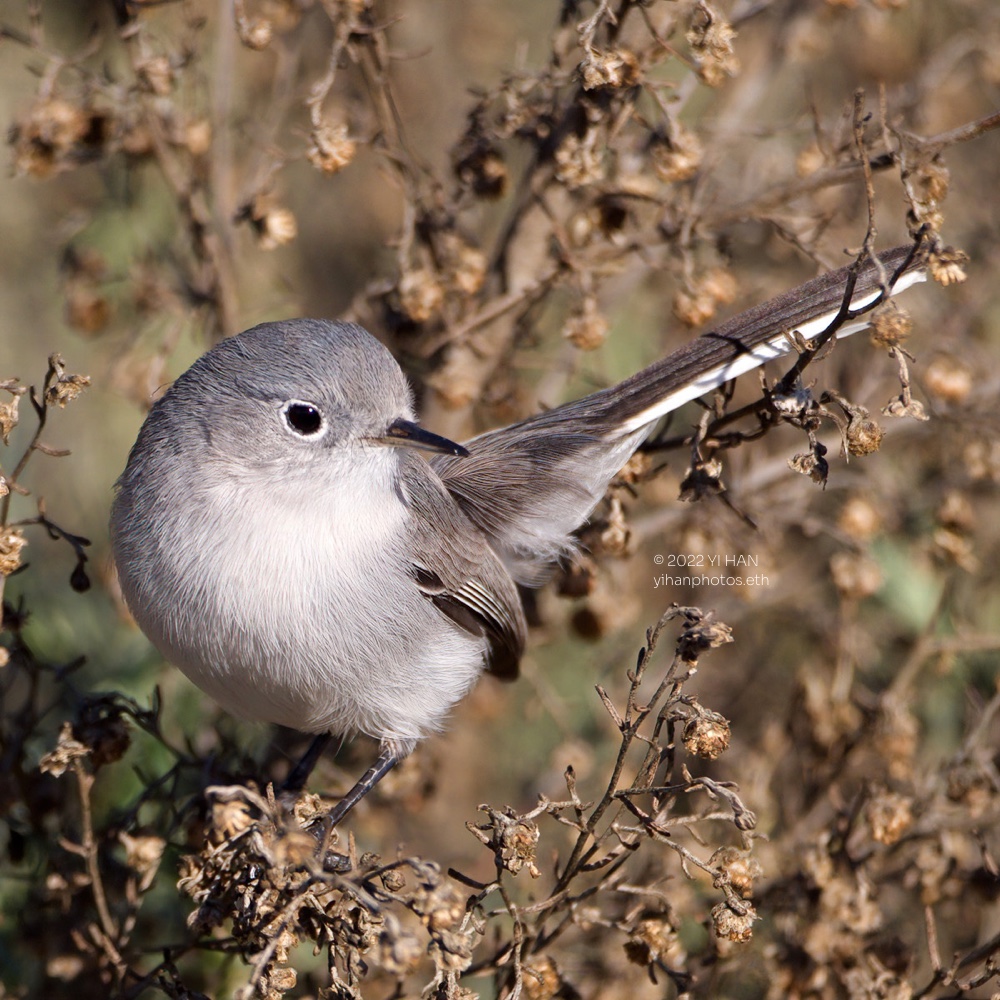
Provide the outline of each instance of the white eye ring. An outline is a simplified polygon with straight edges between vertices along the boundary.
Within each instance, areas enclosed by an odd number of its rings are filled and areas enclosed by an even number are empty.
[[[307,439],[316,439],[326,433],[327,423],[318,404],[306,401],[293,399],[284,403],[280,410],[285,428],[297,437]]]

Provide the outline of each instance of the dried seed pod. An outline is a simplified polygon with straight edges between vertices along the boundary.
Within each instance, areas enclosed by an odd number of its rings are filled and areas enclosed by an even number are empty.
[[[944,200],[947,195],[950,182],[950,172],[944,164],[939,162],[931,162],[918,170],[916,177],[917,181],[921,188],[925,200],[929,202],[939,202]]]
[[[212,136],[212,126],[210,120],[206,118],[201,118],[185,122],[182,131],[182,144],[193,157],[200,157],[206,155],[211,148]]]
[[[680,949],[677,932],[668,914],[646,914],[638,920],[624,945],[625,954],[629,961],[640,966],[647,966],[677,957],[677,953]]]
[[[610,500],[607,518],[607,525],[600,533],[600,547],[602,552],[617,558],[623,558],[631,552],[631,533],[620,498],[614,495]]]
[[[485,280],[488,263],[486,256],[482,251],[466,242],[462,237],[453,232],[444,232],[436,242],[447,284],[451,289],[465,296],[473,295],[481,289]]]
[[[708,861],[725,877],[725,881],[744,899],[752,897],[754,881],[763,877],[763,870],[759,862],[748,852],[732,846],[718,848]]]
[[[911,798],[886,790],[878,790],[867,803],[866,816],[874,840],[886,846],[896,843],[910,827],[913,821],[912,807],[913,803]]]
[[[444,290],[435,272],[427,268],[419,268],[402,274],[398,288],[401,310],[416,324],[426,323],[440,312],[445,300]]]
[[[881,411],[883,415],[895,417],[909,417],[921,421],[928,421],[929,417],[923,404],[919,401],[911,398],[907,399],[902,393],[890,401]]]
[[[452,882],[444,880],[435,869],[433,877],[419,885],[410,904],[411,909],[417,914],[432,933],[438,933],[454,930],[462,921],[466,912],[466,899]]]
[[[907,340],[912,331],[912,319],[909,312],[897,305],[894,301],[890,300],[881,304],[872,313],[870,319],[870,340],[876,347],[889,348],[899,346]]]
[[[601,312],[594,296],[588,295],[584,297],[580,311],[573,314],[566,320],[562,330],[562,335],[581,350],[594,350],[602,346],[607,338],[609,324],[606,318]]]
[[[238,18],[237,22],[238,34],[243,45],[252,50],[259,51],[267,48],[273,38],[274,31],[272,23],[267,18],[257,18],[252,20],[244,18]]]
[[[829,475],[829,465],[825,457],[827,448],[818,441],[811,452],[805,453],[798,453],[788,460],[788,465],[792,470],[808,476],[816,483],[825,486]]]
[[[502,155],[495,147],[489,144],[480,144],[456,163],[454,170],[460,182],[480,197],[490,199],[499,198],[505,193],[508,181],[508,171]]]
[[[683,740],[685,748],[689,754],[711,760],[716,759],[729,748],[731,733],[729,721],[723,715],[703,709],[701,714],[688,721],[684,729]]]
[[[970,573],[978,570],[980,563],[975,553],[972,541],[968,536],[961,532],[949,527],[940,527],[933,533],[933,543],[936,554],[960,567]]]
[[[948,355],[938,355],[928,365],[923,378],[923,383],[928,393],[941,402],[953,404],[960,404],[965,402],[973,388],[973,373],[971,367],[962,361]]]
[[[950,247],[931,250],[928,259],[928,271],[933,279],[943,286],[962,283],[967,277],[964,265],[968,262],[968,256],[963,251]]]
[[[799,177],[803,178],[813,175],[825,166],[827,161],[826,155],[818,144],[814,142],[801,149],[796,158],[796,172]]]
[[[754,907],[749,903],[744,903],[742,908],[743,912],[739,912],[726,902],[720,902],[714,906],[711,912],[715,932],[720,938],[739,943],[748,942],[752,937],[752,925],[758,918]]]
[[[107,116],[82,103],[58,97],[45,97],[38,100],[24,117],[10,129],[9,139],[13,149],[14,174],[25,174],[38,178],[48,177],[55,173],[70,169],[99,153],[109,130]]]
[[[251,222],[259,247],[263,250],[273,250],[291,242],[297,237],[297,224],[294,214],[288,209],[277,204],[271,195],[257,194],[239,212],[237,218]]]
[[[163,838],[153,835],[132,835],[125,831],[121,831],[118,836],[120,842],[126,849],[126,865],[134,872],[145,880],[157,871],[167,843]]]
[[[131,742],[131,734],[129,725],[120,707],[112,701],[102,698],[86,701],[81,711],[79,720],[74,724],[73,733],[78,740],[90,748],[93,765],[95,769],[105,764],[116,762],[123,757]]]
[[[329,174],[334,174],[352,162],[356,154],[357,143],[349,137],[347,126],[342,124],[335,125],[321,124],[313,129],[310,135],[310,143],[307,154],[309,161],[318,169]]]
[[[672,304],[672,309],[674,316],[691,329],[702,325],[712,318],[715,313],[715,302],[711,297],[698,291],[692,292],[682,289],[675,294]]]
[[[556,963],[548,956],[543,954],[532,960],[532,964],[523,967],[523,991],[528,1000],[553,1000],[560,995],[565,985]]]
[[[669,135],[655,135],[651,144],[650,151],[653,168],[658,177],[665,182],[672,183],[684,181],[695,175],[701,164],[703,157],[702,146],[696,135],[679,124],[675,124]]]
[[[389,912],[383,915],[383,927],[379,934],[377,948],[377,961],[379,966],[392,975],[401,977],[412,974],[425,956],[425,948],[415,933],[402,927],[398,919]]]
[[[954,802],[961,803],[969,816],[974,819],[984,816],[994,809],[997,796],[997,790],[991,774],[978,762],[965,760],[953,763],[947,770],[947,797]]]
[[[56,405],[63,408],[77,397],[83,390],[91,384],[91,380],[88,375],[67,374],[65,362],[60,354],[56,353],[49,356],[50,375],[44,398],[47,405]]]
[[[879,449],[884,433],[880,425],[869,416],[868,411],[860,407],[851,414],[845,433],[846,446],[850,455],[861,457],[873,453]]]
[[[65,284],[66,307],[66,319],[69,325],[83,334],[95,334],[106,328],[112,314],[112,305],[106,295],[92,282],[84,279],[70,278]]]
[[[695,10],[696,21],[687,32],[686,39],[691,48],[699,76],[708,86],[715,87],[721,86],[727,78],[738,74],[740,66],[733,44],[737,33],[728,22],[724,20],[706,3],[699,3]]]
[[[20,554],[27,542],[23,534],[19,529],[10,527],[0,527],[0,577],[10,576],[21,564]]]
[[[24,392],[23,387],[19,387],[19,391],[12,390],[12,398],[5,402],[0,403],[0,440],[6,446],[9,442],[9,436],[12,430],[17,426],[19,419],[19,401]]]
[[[919,747],[920,729],[919,723],[907,706],[891,697],[884,696],[879,707],[873,741],[873,747],[887,767],[889,776],[893,781],[908,781],[912,776]]]
[[[877,562],[868,556],[853,552],[842,551],[834,554],[830,560],[830,568],[834,583],[843,598],[855,600],[860,600],[875,594],[883,584],[882,572]]]
[[[518,814],[510,806],[501,812],[485,804],[479,806],[479,810],[487,813],[489,820],[486,824],[477,825],[470,822],[465,825],[482,843],[493,850],[495,865],[515,875],[525,868],[533,878],[539,877],[540,873],[536,865],[536,849],[540,834],[537,824],[532,820]]]
[[[602,181],[605,171],[604,163],[606,147],[601,138],[599,130],[595,128],[590,128],[581,136],[571,132],[563,140],[555,152],[555,174],[558,180],[571,189],[579,188]]]
[[[682,322],[691,327],[701,326],[715,315],[718,304],[731,302],[736,296],[738,286],[732,274],[723,267],[714,267],[699,278],[692,282],[690,288],[677,291],[673,303],[673,312]]]
[[[604,52],[594,49],[589,49],[579,67],[583,89],[592,90],[603,87],[616,88],[625,88],[634,86],[640,82],[641,76],[639,61],[632,52],[622,49],[617,49]]]
[[[150,92],[158,96],[166,96],[170,94],[174,86],[175,76],[173,68],[167,56],[160,55],[158,56],[150,56],[139,61],[136,66],[137,75],[141,84]]]
[[[876,535],[882,527],[882,517],[877,507],[866,498],[859,496],[852,496],[845,503],[841,509],[837,522],[839,529],[855,541],[867,541]]]
[[[75,738],[71,723],[63,722],[55,749],[43,755],[39,762],[39,770],[58,778],[71,768],[74,762],[89,757],[91,748]]]
[[[710,496],[716,496],[725,492],[726,488],[721,479],[723,467],[719,459],[713,458],[696,462],[687,472],[680,485],[678,498],[685,502],[696,502]]]
[[[734,641],[731,628],[724,623],[710,620],[706,618],[690,624],[684,629],[678,640],[676,648],[679,656],[688,663],[695,662],[703,652]],[[724,722],[723,717],[717,716]]]

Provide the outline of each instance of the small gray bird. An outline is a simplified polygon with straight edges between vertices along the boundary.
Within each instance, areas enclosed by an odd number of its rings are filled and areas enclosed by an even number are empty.
[[[305,319],[262,324],[216,346],[192,365],[151,409],[120,478],[111,516],[111,536],[122,589],[134,618],[162,655],[231,713],[320,735],[290,784],[299,787],[330,734],[366,733],[381,741],[380,757],[330,815],[334,824],[421,739],[440,729],[448,713],[485,671],[512,678],[525,644],[526,625],[516,584],[537,585],[572,546],[572,533],[589,517],[613,477],[664,414],[738,375],[791,350],[790,331],[814,338],[838,317],[840,337],[868,325],[860,313],[923,277],[923,256],[912,246],[885,252],[851,277],[848,267],[823,276],[731,320],[616,386],[469,440],[463,447],[417,426],[408,381],[387,349],[358,325]]]

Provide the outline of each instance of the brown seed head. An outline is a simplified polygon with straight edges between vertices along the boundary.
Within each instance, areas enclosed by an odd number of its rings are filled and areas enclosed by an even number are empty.
[[[267,47],[273,39],[273,27],[270,21],[264,18],[257,18],[252,20],[244,19],[238,23],[238,31],[241,42],[248,48],[255,51],[260,51]]]
[[[56,748],[42,756],[39,765],[39,770],[57,777],[61,776],[73,765],[74,761],[87,758],[90,754],[90,748],[74,737],[71,723],[65,721],[61,728]]]
[[[714,316],[716,309],[716,304],[712,297],[700,291],[690,291],[681,289],[673,296],[672,309],[674,316],[690,328],[695,328],[704,324]]]
[[[883,582],[882,572],[877,562],[869,556],[849,551],[842,551],[834,554],[830,560],[830,570],[835,585],[842,596],[848,599],[859,600],[870,596],[878,591]]]
[[[486,256],[482,251],[466,242],[462,237],[453,232],[445,232],[440,238],[438,248],[442,267],[448,287],[465,296],[471,296],[478,292],[484,283],[488,264]]]
[[[923,381],[928,393],[941,402],[952,404],[963,404],[973,389],[973,373],[971,367],[964,362],[949,355],[937,355],[930,363],[925,371]]]
[[[948,191],[950,180],[950,171],[941,163],[934,162],[926,165],[917,173],[917,180],[922,190],[923,200],[936,203],[944,200]]]
[[[555,174],[558,180],[571,189],[577,189],[601,181],[604,177],[605,142],[601,138],[598,129],[590,128],[581,136],[571,132],[567,135],[555,152]]]
[[[414,933],[402,927],[397,919],[387,912],[384,916],[384,925],[379,934],[377,946],[377,965],[391,975],[403,977],[415,971],[425,955],[425,947]]]
[[[964,265],[968,262],[968,255],[962,251],[951,247],[945,247],[931,252],[928,259],[928,271],[933,279],[944,286],[965,282],[967,276]]]
[[[482,198],[493,199],[501,197],[506,190],[508,179],[508,172],[501,154],[491,146],[481,146],[456,163],[455,172],[462,184],[472,189],[475,194]]]
[[[82,104],[56,97],[47,97],[37,101],[25,117],[16,124],[10,133],[14,152],[14,172],[42,178],[75,165],[72,155],[84,142],[92,128],[94,117]]]
[[[635,55],[627,50],[621,49],[604,52],[591,48],[586,54],[579,68],[584,90],[593,90],[601,87],[622,88],[635,86],[640,80],[641,76],[639,62]]]
[[[701,164],[703,156],[702,146],[696,135],[678,124],[673,129],[669,137],[658,138],[652,145],[651,150],[652,164],[655,172],[660,179],[667,183],[681,182],[694,176]]]
[[[208,153],[211,147],[212,135],[212,128],[211,121],[205,117],[185,122],[183,129],[183,145],[192,156],[199,157]]]
[[[5,577],[11,575],[21,564],[20,554],[27,542],[23,534],[19,529],[11,527],[0,527],[0,576]]]
[[[759,862],[747,852],[731,846],[718,849],[711,857],[709,863],[716,868],[730,886],[744,899],[752,897],[754,881],[762,877],[763,870]]]
[[[523,967],[523,991],[528,1000],[552,1000],[559,995],[564,985],[556,964],[549,956],[542,954],[537,959],[533,959],[531,965]]]
[[[588,294],[584,298],[580,311],[570,316],[564,325],[562,335],[581,350],[594,350],[602,346],[607,338],[609,324],[606,318],[601,312],[594,296]]]
[[[877,507],[865,497],[855,495],[849,498],[842,507],[837,521],[839,529],[855,541],[866,541],[872,538],[882,529],[882,517]]]
[[[174,71],[167,56],[151,56],[140,61],[136,67],[140,82],[150,92],[158,96],[166,96],[170,94],[174,84]]]
[[[24,392],[23,386],[20,391],[10,390],[13,396],[10,400],[0,403],[0,440],[6,446],[9,442],[9,436],[12,430],[17,426],[19,418],[19,401]]]
[[[813,142],[806,146],[796,155],[796,172],[799,177],[808,177],[820,170],[826,163],[826,156],[817,143]]]
[[[263,250],[272,250],[291,242],[297,237],[297,222],[294,215],[289,208],[275,206],[268,209],[259,219],[257,228],[258,240],[258,246]]]
[[[912,331],[912,319],[909,313],[891,300],[881,304],[872,313],[870,319],[870,337],[873,344],[878,347],[887,348],[898,346],[906,341]]]
[[[435,273],[426,267],[405,272],[402,276],[398,287],[401,309],[412,321],[419,324],[425,323],[437,315],[443,306],[445,299],[444,290]]]
[[[912,800],[908,797],[884,790],[873,795],[868,803],[866,812],[873,839],[886,846],[896,843],[913,823]]]
[[[699,4],[697,9],[698,23],[692,25],[686,36],[696,62],[699,76],[708,86],[715,87],[721,86],[727,78],[738,74],[740,66],[733,44],[737,34],[729,23],[722,19],[706,4]]]
[[[855,456],[866,456],[878,450],[884,433],[879,424],[871,418],[866,410],[859,408],[857,412],[851,414],[845,434],[848,453]]]
[[[729,746],[731,733],[729,721],[717,713],[704,710],[704,714],[688,721],[684,729],[683,740],[685,748],[689,754],[711,760],[718,758]]]
[[[738,912],[725,902],[720,902],[714,906],[711,912],[715,932],[720,938],[738,943],[745,943],[751,940],[753,923],[758,919],[755,909],[750,903],[743,903],[743,912]]]
[[[624,946],[626,956],[630,962],[642,966],[646,966],[662,961],[675,954],[678,949],[678,939],[676,931],[667,914],[652,914],[639,919]]]
[[[163,838],[152,835],[138,835],[134,836],[122,830],[119,834],[119,841],[124,846],[126,853],[126,865],[134,872],[145,879],[155,873],[158,868],[167,843]]]
[[[329,174],[336,173],[352,162],[356,154],[357,143],[349,137],[347,126],[342,124],[333,125],[321,124],[313,129],[310,135],[310,143],[307,155],[310,162],[318,169]]]

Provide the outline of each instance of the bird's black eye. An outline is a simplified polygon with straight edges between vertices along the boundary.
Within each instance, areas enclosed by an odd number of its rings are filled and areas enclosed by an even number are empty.
[[[293,400],[284,404],[281,411],[288,429],[298,436],[307,438],[317,436],[324,428],[324,420],[320,409],[314,404],[303,401]]]

